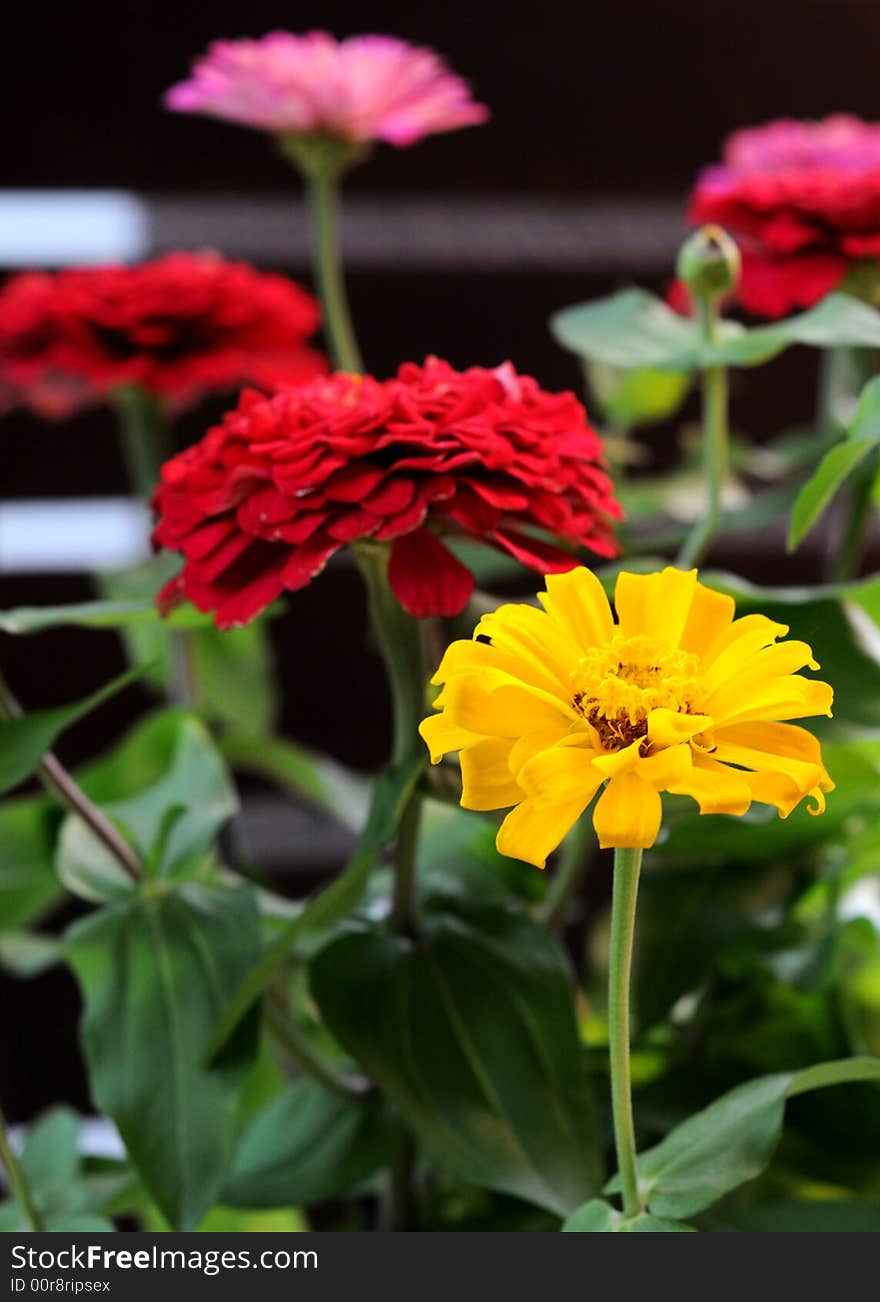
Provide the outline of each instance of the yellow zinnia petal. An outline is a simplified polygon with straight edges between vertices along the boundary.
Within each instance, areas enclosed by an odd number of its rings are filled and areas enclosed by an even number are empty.
[[[760,614],[750,614],[734,621],[720,632],[704,654],[703,669],[709,688],[718,685],[761,650],[773,644],[788,633],[788,626],[777,623]]]
[[[568,686],[570,674],[582,653],[574,641],[558,635],[545,612],[529,606],[508,604],[501,607],[494,613],[483,616],[478,625],[475,636],[489,638],[493,649],[504,656],[506,661],[520,666],[519,675],[548,690],[569,696]]]
[[[752,797],[746,774],[740,774],[710,758],[700,755],[695,755],[690,773],[679,782],[666,788],[673,794],[688,795],[696,801],[702,814],[743,814],[748,810]]]
[[[680,643],[681,648],[702,658],[708,649],[732,623],[735,611],[735,602],[732,596],[715,592],[698,581],[695,586],[693,598],[684,631]]]
[[[640,759],[636,771],[639,777],[659,791],[671,790],[687,780],[692,768],[692,753],[689,745],[685,743],[671,746],[654,754]]]
[[[656,708],[649,714],[647,722],[647,735],[653,749],[658,749],[673,746],[711,728],[713,724],[712,716],[698,714],[683,714],[664,708]]]
[[[833,699],[833,692],[830,685],[820,680],[810,680],[794,674],[768,680],[761,684],[754,684],[739,702],[730,701],[727,706],[729,713],[717,715],[718,726],[755,721],[782,721],[819,715],[831,716]]]
[[[423,720],[418,730],[429,750],[432,764],[438,764],[446,753],[459,750],[479,739],[475,734],[451,722],[444,713],[438,713]]]
[[[507,738],[490,738],[477,742],[461,751],[460,759],[462,782],[461,804],[463,808],[480,811],[498,809],[516,805],[523,797],[523,792],[510,771],[510,755],[513,743]]]
[[[656,575],[635,575],[622,572],[618,577],[615,592],[615,601],[621,633],[626,637],[647,634],[674,647],[678,646],[686,627],[696,587],[696,570],[682,571],[668,567]]]
[[[560,719],[557,723],[525,734],[515,742],[512,748],[509,763],[512,774],[517,775],[527,762],[535,755],[560,743],[580,747],[595,749],[592,743],[592,730],[586,730],[569,733],[567,721]]]
[[[560,719],[577,721],[577,716],[563,701],[527,684],[520,682],[500,671],[488,670],[476,675],[458,675],[447,684],[443,694],[444,708],[451,721],[461,727],[482,735],[516,738],[536,729],[557,724]]]
[[[546,592],[538,594],[541,602],[550,617],[581,649],[608,643],[614,631],[613,616],[604,589],[595,574],[585,567],[578,567],[564,574],[546,576]]]
[[[610,780],[594,809],[593,820],[601,848],[648,848],[654,844],[659,831],[662,813],[662,805],[659,793],[632,771]]]
[[[499,852],[544,867],[548,855],[558,846],[589,803],[602,780],[592,767],[590,754],[575,747],[558,746],[534,756],[520,772],[519,781],[529,797],[509,813],[500,827],[496,842]]]

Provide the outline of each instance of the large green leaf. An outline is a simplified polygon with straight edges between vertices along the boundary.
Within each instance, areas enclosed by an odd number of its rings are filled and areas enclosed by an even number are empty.
[[[59,627],[71,626],[98,629],[120,629],[140,624],[157,625],[162,622],[153,600],[94,601],[53,606],[19,607],[0,611],[0,631],[15,635],[27,635]],[[167,621],[170,627],[204,627],[210,623],[210,617],[202,614],[187,606],[169,616]]]
[[[638,1157],[640,1189],[652,1214],[677,1219],[695,1214],[715,1202],[725,1194],[760,1174],[769,1162],[780,1138],[787,1099],[807,1091],[855,1081],[880,1082],[880,1059],[864,1057],[825,1063],[794,1073],[780,1073],[751,1081],[734,1089],[672,1130],[659,1144]],[[620,1189],[617,1176],[608,1186],[609,1191]]]
[[[53,869],[52,855],[59,817],[53,802],[43,795],[8,801],[0,809],[0,933],[19,929],[45,913],[61,896],[62,892]]]
[[[472,924],[454,914],[425,916],[423,933],[417,942],[383,930],[353,929],[323,949],[311,967],[312,991],[330,1029],[390,1099],[432,1158],[465,1180],[515,1195],[564,1216],[597,1190],[598,1161],[592,1101],[576,1031],[571,976],[565,956],[546,930],[513,913],[483,914]]]
[[[693,1228],[680,1222],[661,1219],[644,1212],[634,1217],[628,1218],[603,1200],[591,1200],[578,1209],[567,1219],[562,1227],[563,1232],[693,1232]]]
[[[390,1160],[401,1137],[379,1095],[347,1098],[331,1091],[310,1078],[301,1078],[288,1086],[249,1122],[239,1141],[232,1169],[220,1199],[230,1206],[247,1207],[304,1206],[331,1198],[354,1187]]]
[[[202,1062],[207,1039],[233,990],[255,961],[259,951],[259,916],[251,891],[185,885],[174,889],[159,885],[129,902],[118,903],[73,925],[67,936],[68,955],[81,986],[85,1005],[81,1030],[95,1104],[116,1122],[130,1155],[148,1191],[175,1229],[192,1229],[215,1199],[229,1162],[237,1093],[256,1049],[253,1034],[238,1035],[219,1064],[209,1068]]]
[[[680,408],[690,391],[690,379],[679,373],[648,368],[625,369],[597,362],[587,363],[585,368],[589,390],[595,404],[606,418],[616,427],[627,430],[667,420]]]
[[[387,772],[377,782],[368,819],[352,858],[342,873],[309,901],[300,913],[283,927],[255,965],[237,987],[218,1021],[206,1052],[209,1059],[221,1050],[229,1037],[266,989],[280,965],[294,952],[304,957],[331,926],[351,912],[361,900],[381,850],[394,836],[403,808],[423,770],[424,763],[420,759],[408,766]]]
[[[843,346],[880,347],[880,314],[862,301],[843,293],[829,295],[816,307],[784,320],[749,330],[735,322],[723,321],[716,342],[706,342],[697,323],[672,311],[660,298],[639,289],[628,289],[603,299],[561,310],[551,317],[550,328],[560,345],[590,361],[626,368],[652,368],[686,373],[714,366],[751,366],[767,362],[795,343],[824,348]]]
[[[817,468],[801,490],[792,511],[788,540],[789,551],[795,549],[824,512],[839,488],[862,462],[880,446],[880,376],[867,383],[861,394],[855,415],[847,433],[845,441],[831,448],[825,455]]]
[[[210,848],[220,828],[238,809],[237,797],[221,757],[203,725],[193,716],[181,715],[176,718],[176,735],[169,767],[162,777],[135,795],[103,804],[104,811],[127,830],[139,853],[154,874],[167,876],[198,863]],[[58,874],[71,891],[89,900],[100,901],[131,891],[132,884],[113,857],[80,817],[70,815],[63,825],[56,857]]]
[[[194,692],[200,705],[210,716],[230,725],[256,733],[266,733],[272,728],[276,712],[275,673],[266,622],[257,621],[245,627],[221,632],[212,626],[185,635]]]
[[[51,749],[59,735],[75,722],[141,676],[143,670],[138,668],[121,675],[85,699],[71,705],[0,720],[0,794],[16,786],[36,770],[45,754]]]

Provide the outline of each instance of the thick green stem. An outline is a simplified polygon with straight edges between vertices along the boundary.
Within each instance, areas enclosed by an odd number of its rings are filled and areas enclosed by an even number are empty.
[[[569,904],[580,884],[588,860],[589,848],[593,841],[592,821],[583,815],[573,827],[564,843],[561,856],[540,915],[541,921],[553,929],[564,924]]]
[[[168,459],[172,451],[168,425],[159,400],[151,393],[136,384],[117,389],[114,398],[123,450],[132,490],[145,501],[149,501],[158,483],[163,462]]]
[[[143,866],[139,857],[106,816],[90,799],[52,752],[46,752],[37,770],[37,776],[48,793],[52,795],[66,808],[84,822],[135,882],[143,875]],[[0,673],[0,718],[17,718],[22,712],[16,698]]]
[[[624,1214],[629,1218],[644,1209],[639,1191],[631,1092],[630,1043],[630,986],[637,894],[642,855],[642,850],[618,848],[615,853],[610,948],[608,1015],[612,1105],[618,1170],[622,1188]]]
[[[705,510],[696,522],[681,549],[677,563],[684,570],[700,564],[712,545],[720,525],[723,488],[728,474],[728,384],[726,368],[717,365],[703,371],[702,451],[707,499]],[[698,299],[703,336],[707,343],[715,339],[718,318],[717,303]]]
[[[0,1160],[5,1171],[10,1189],[21,1210],[31,1230],[35,1232],[42,1232],[44,1228],[41,1216],[33,1201],[24,1172],[9,1142],[6,1122],[2,1111],[0,1111]]]
[[[313,252],[316,279],[324,313],[324,323],[334,363],[337,369],[357,373],[363,372],[363,364],[352,324],[343,275],[338,226],[338,203],[341,169],[330,161],[316,161],[306,174],[312,216]]]

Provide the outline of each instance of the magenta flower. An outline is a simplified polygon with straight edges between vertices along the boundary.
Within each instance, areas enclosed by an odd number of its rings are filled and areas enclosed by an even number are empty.
[[[176,111],[216,117],[285,136],[327,136],[355,143],[383,140],[401,148],[429,135],[487,121],[489,109],[473,100],[468,87],[434,52],[391,37],[375,35],[358,36],[338,41],[326,32],[312,32],[302,36],[275,31],[257,40],[217,41],[195,62],[191,78],[172,87],[163,98],[166,106]]]

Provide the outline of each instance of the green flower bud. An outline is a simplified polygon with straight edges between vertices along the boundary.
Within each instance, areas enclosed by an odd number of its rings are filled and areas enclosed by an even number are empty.
[[[734,290],[740,278],[741,259],[738,247],[731,237],[718,225],[708,225],[701,228],[686,240],[680,250],[677,261],[677,275],[696,298],[712,301]]]

